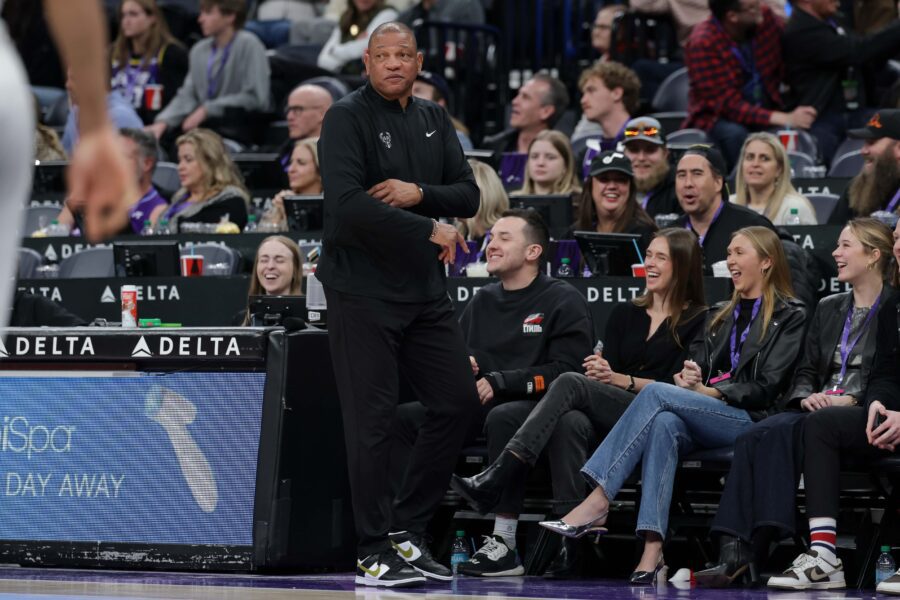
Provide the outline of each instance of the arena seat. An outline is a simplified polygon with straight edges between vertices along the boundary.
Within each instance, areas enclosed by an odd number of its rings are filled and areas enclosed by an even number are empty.
[[[25,223],[22,232],[23,236],[30,236],[36,231],[42,227],[50,224],[52,220],[56,219],[61,209],[61,206],[53,205],[46,205],[44,206],[31,206],[26,209]]]
[[[113,251],[112,247],[90,247],[77,252],[62,260],[59,265],[59,278],[107,278],[115,276],[115,269]]]
[[[839,200],[839,196],[834,194],[826,194],[807,194],[806,197],[814,207],[816,214],[817,223],[822,224],[827,223],[828,219],[833,211],[834,208]]]
[[[157,162],[152,178],[152,184],[165,198],[170,200],[175,193],[181,186],[180,180],[178,175],[177,164],[169,162]]]
[[[846,153],[835,158],[828,173],[828,177],[855,177],[862,169],[864,162],[861,151],[857,150]]]
[[[864,140],[853,138],[845,138],[838,147],[835,153],[835,157],[839,157],[854,151],[860,150],[864,144]]]
[[[38,267],[43,264],[43,256],[35,250],[28,248],[20,247],[18,250],[18,268],[17,275],[19,279],[25,279],[34,278]]]
[[[681,145],[688,146],[696,144],[706,144],[710,143],[709,137],[705,131],[695,128],[688,128],[674,131],[666,136],[666,143],[668,146],[675,145]]]
[[[665,112],[677,111],[682,112],[686,112],[688,108],[688,103],[689,81],[687,68],[685,67],[674,72],[664,80],[652,101],[652,106],[656,111]]]
[[[805,168],[817,166],[817,161],[813,156],[801,151],[791,151],[787,153],[788,155],[789,163],[792,173],[792,177],[803,177]]]

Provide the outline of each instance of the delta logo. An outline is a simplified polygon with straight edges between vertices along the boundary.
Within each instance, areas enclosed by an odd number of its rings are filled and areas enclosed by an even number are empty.
[[[523,334],[531,334],[542,333],[543,330],[542,325],[544,318],[544,313],[534,313],[525,318],[523,325]]]

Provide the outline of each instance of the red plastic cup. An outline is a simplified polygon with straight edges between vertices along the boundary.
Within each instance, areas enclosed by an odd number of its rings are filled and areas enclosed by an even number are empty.
[[[785,150],[789,152],[796,151],[798,134],[796,130],[779,130],[778,135],[779,139]]]
[[[646,278],[646,269],[644,264],[633,264],[631,266],[633,277],[641,277]]]
[[[181,275],[185,277],[197,277],[202,276],[203,270],[204,259],[202,255],[184,255],[180,257],[181,259]]]

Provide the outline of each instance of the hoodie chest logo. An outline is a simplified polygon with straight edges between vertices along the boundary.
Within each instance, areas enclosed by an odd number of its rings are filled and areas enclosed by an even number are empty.
[[[544,313],[534,313],[525,318],[523,325],[523,334],[533,334],[542,333],[543,330],[542,325],[544,318]]]
[[[380,140],[382,141],[386,148],[390,149],[392,147],[392,143],[391,134],[388,132],[381,132],[379,135]]]

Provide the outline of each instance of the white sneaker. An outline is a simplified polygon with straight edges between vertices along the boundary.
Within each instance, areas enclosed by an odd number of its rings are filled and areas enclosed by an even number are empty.
[[[782,575],[769,578],[767,585],[771,588],[800,590],[811,589],[836,589],[845,587],[845,581],[841,561],[837,558],[835,564],[830,563],[818,554],[815,549],[800,555],[793,562],[791,567],[784,571]]]
[[[879,583],[876,588],[876,592],[894,595],[900,595],[900,569],[895,574]]]

